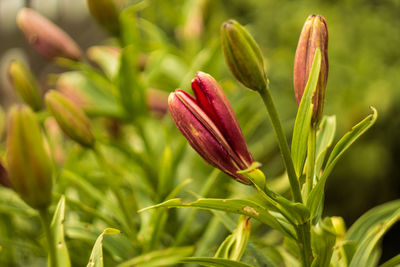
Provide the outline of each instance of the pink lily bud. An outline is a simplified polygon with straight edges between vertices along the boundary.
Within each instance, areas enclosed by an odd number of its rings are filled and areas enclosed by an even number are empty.
[[[192,80],[192,88],[196,98],[194,98],[184,91],[179,89],[170,94],[168,101],[170,112],[178,128],[188,141],[191,146],[202,156],[205,161],[221,170],[243,184],[251,184],[250,180],[244,176],[236,172],[250,167],[254,160],[248,149],[234,112],[224,92],[214,78],[207,74],[202,72],[198,72],[197,77]]]
[[[321,116],[324,103],[325,89],[327,84],[328,72],[329,68],[328,61],[328,31],[326,22],[323,16],[310,15],[307,19],[303,27],[297,47],[294,65],[294,86],[296,101],[299,106],[307,82],[312,65],[316,49],[320,47],[321,53],[321,67],[318,84],[317,85],[316,92],[313,98],[314,108],[313,117],[313,121],[317,122]]]
[[[23,32],[30,45],[42,56],[46,59],[52,60],[58,57],[62,57],[74,60],[80,60],[82,53],[79,47],[71,37],[56,25],[32,9],[24,8],[18,12],[17,19],[17,23],[19,27]]]

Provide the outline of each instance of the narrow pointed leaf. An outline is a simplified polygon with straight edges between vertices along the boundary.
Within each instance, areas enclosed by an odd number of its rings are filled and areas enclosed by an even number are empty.
[[[102,267],[104,266],[103,257],[103,241],[104,235],[111,234],[117,234],[121,233],[121,231],[117,229],[111,228],[106,228],[100,235],[97,239],[92,250],[87,267]]]
[[[207,257],[193,257],[189,258],[186,258],[180,261],[183,263],[191,263],[198,264],[202,266],[221,267],[251,267],[251,265],[241,262],[226,259]]]
[[[325,158],[325,156],[332,143],[333,142],[336,130],[336,118],[333,114],[333,116],[324,116],[320,124],[319,131],[317,132],[316,149],[316,155],[315,172],[318,176],[319,174],[321,169]]]
[[[65,197],[61,196],[55,212],[50,226],[53,236],[54,247],[56,248],[57,262],[57,266],[62,267],[67,267],[71,266],[68,250],[65,242],[64,235],[64,229],[65,207]]]
[[[282,227],[280,223],[276,220],[274,216],[270,214],[267,210],[258,204],[254,202],[249,200],[239,199],[219,199],[203,198],[198,200],[191,203],[184,204],[181,199],[175,198],[156,205],[137,211],[142,212],[149,209],[164,207],[192,207],[204,209],[214,210],[218,210],[240,214],[248,216],[268,225],[273,228],[287,235],[288,235],[287,230]]]
[[[117,266],[120,267],[126,267],[130,266],[141,267],[166,266],[170,266],[177,265],[177,263],[181,261],[181,259],[190,255],[193,253],[193,247],[176,247],[158,251],[154,251],[150,253],[144,254],[127,261]]]
[[[311,121],[313,112],[313,108],[312,99],[318,82],[318,78],[320,73],[321,63],[321,53],[320,49],[317,49],[315,54],[314,59],[307,84],[304,91],[299,107],[296,118],[293,132],[293,136],[291,148],[291,153],[296,173],[298,177],[300,176],[304,166],[306,156],[307,148],[307,142],[310,129],[311,125]]]
[[[356,125],[347,133],[340,139],[333,149],[329,157],[324,171],[321,177],[315,187],[311,191],[307,200],[307,206],[310,210],[311,214],[311,218],[314,218],[317,213],[319,205],[321,204],[323,196],[326,181],[329,175],[332,171],[337,162],[346,150],[364,133],[374,124],[377,118],[377,112],[375,108],[371,107],[373,113],[367,116],[366,118]]]

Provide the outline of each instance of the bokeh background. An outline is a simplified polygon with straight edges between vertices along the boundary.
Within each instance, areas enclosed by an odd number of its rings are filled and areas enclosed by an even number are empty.
[[[151,0],[142,12],[142,16],[160,27],[171,44],[177,50],[162,63],[165,70],[152,77],[153,87],[169,92],[182,85],[187,90],[196,68],[190,77],[183,76],[195,60],[199,60],[199,54],[205,46],[209,48],[208,52],[213,54],[212,64],[200,65],[202,70],[210,73],[222,83],[232,101],[247,140],[257,160],[263,163],[263,167],[271,179],[281,174],[283,168],[271,128],[265,116],[264,108],[257,95],[240,86],[233,78],[225,66],[219,42],[219,28],[223,21],[233,18],[245,25],[254,36],[263,51],[267,64],[267,71],[276,103],[289,135],[297,109],[293,92],[292,79],[293,61],[299,33],[307,16],[312,13],[325,15],[329,30],[329,59],[330,67],[324,113],[328,115],[336,114],[337,128],[336,140],[369,113],[369,105],[376,107],[379,113],[377,124],[350,149],[336,167],[327,184],[326,215],[342,216],[349,227],[362,213],[374,206],[400,197],[400,0],[358,0],[320,1],[302,0],[290,1],[268,0],[208,0]],[[23,6],[31,7],[50,19],[72,36],[84,51],[91,46],[107,42],[108,37],[89,15],[85,0],[0,0],[0,102],[5,110],[12,103],[19,101],[9,84],[7,76],[7,67],[10,60],[17,58],[26,62],[39,79],[44,90],[51,88],[48,75],[64,70],[44,60],[30,48],[17,27],[15,20],[17,12]],[[400,228],[397,224],[384,239],[383,260],[400,252]]]

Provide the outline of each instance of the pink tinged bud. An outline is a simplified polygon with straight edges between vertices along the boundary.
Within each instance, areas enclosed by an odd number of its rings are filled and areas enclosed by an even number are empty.
[[[318,121],[322,114],[329,67],[328,60],[328,31],[326,22],[323,16],[310,15],[307,19],[303,27],[297,47],[294,65],[294,86],[296,101],[299,106],[307,82],[312,65],[316,49],[320,47],[321,53],[321,67],[318,84],[317,85],[316,92],[313,98],[314,107],[313,120],[314,122]]]
[[[248,179],[242,175],[237,173],[237,171],[249,168],[252,162],[254,161],[248,149],[233,110],[227,98],[219,84],[209,74],[198,72],[197,77],[192,80],[192,88],[195,94],[196,98],[179,89],[170,94],[168,101],[170,112],[177,126],[193,148],[210,164],[220,169],[241,183],[248,184],[252,183]]]
[[[56,120],[58,124],[63,131],[67,135],[73,140],[86,147],[93,147],[95,140],[92,131],[90,121],[81,108],[60,93],[54,90],[50,90],[50,91],[46,93],[45,98],[46,105],[49,111],[53,116]]]
[[[36,209],[42,209],[47,207],[51,202],[52,184],[52,166],[44,145],[42,134],[33,112],[28,106],[17,106],[11,108],[8,118],[7,131],[7,163],[8,177],[11,182],[13,188],[27,204]]]
[[[56,25],[32,9],[24,8],[19,11],[17,18],[17,23],[19,27],[23,32],[30,45],[42,56],[46,59],[53,60],[58,57],[68,58],[74,60],[80,60],[82,53],[79,47],[71,37]]]

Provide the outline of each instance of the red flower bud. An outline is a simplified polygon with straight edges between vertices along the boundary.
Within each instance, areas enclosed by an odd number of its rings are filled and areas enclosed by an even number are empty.
[[[325,90],[327,83],[329,65],[328,64],[328,56],[327,52],[328,48],[328,31],[326,22],[323,16],[310,15],[307,19],[303,27],[297,47],[294,65],[294,86],[296,101],[299,106],[307,82],[312,65],[316,49],[320,47],[321,53],[321,68],[318,82],[315,94],[313,98],[314,107],[313,118],[314,122],[318,121],[321,116],[324,102]]]
[[[179,89],[170,94],[168,101],[170,112],[178,128],[188,141],[191,146],[210,164],[220,169],[238,181],[245,184],[250,184],[249,179],[236,172],[248,168],[254,160],[248,149],[239,125],[232,108],[227,98],[219,84],[209,74],[198,72],[197,77],[192,80],[192,88],[196,98]]]
[[[17,19],[17,23],[19,27],[23,32],[30,45],[42,56],[46,59],[52,60],[58,57],[65,57],[73,60],[77,60],[81,58],[82,54],[80,49],[73,39],[66,33],[56,25],[32,9],[24,8],[18,12]]]

